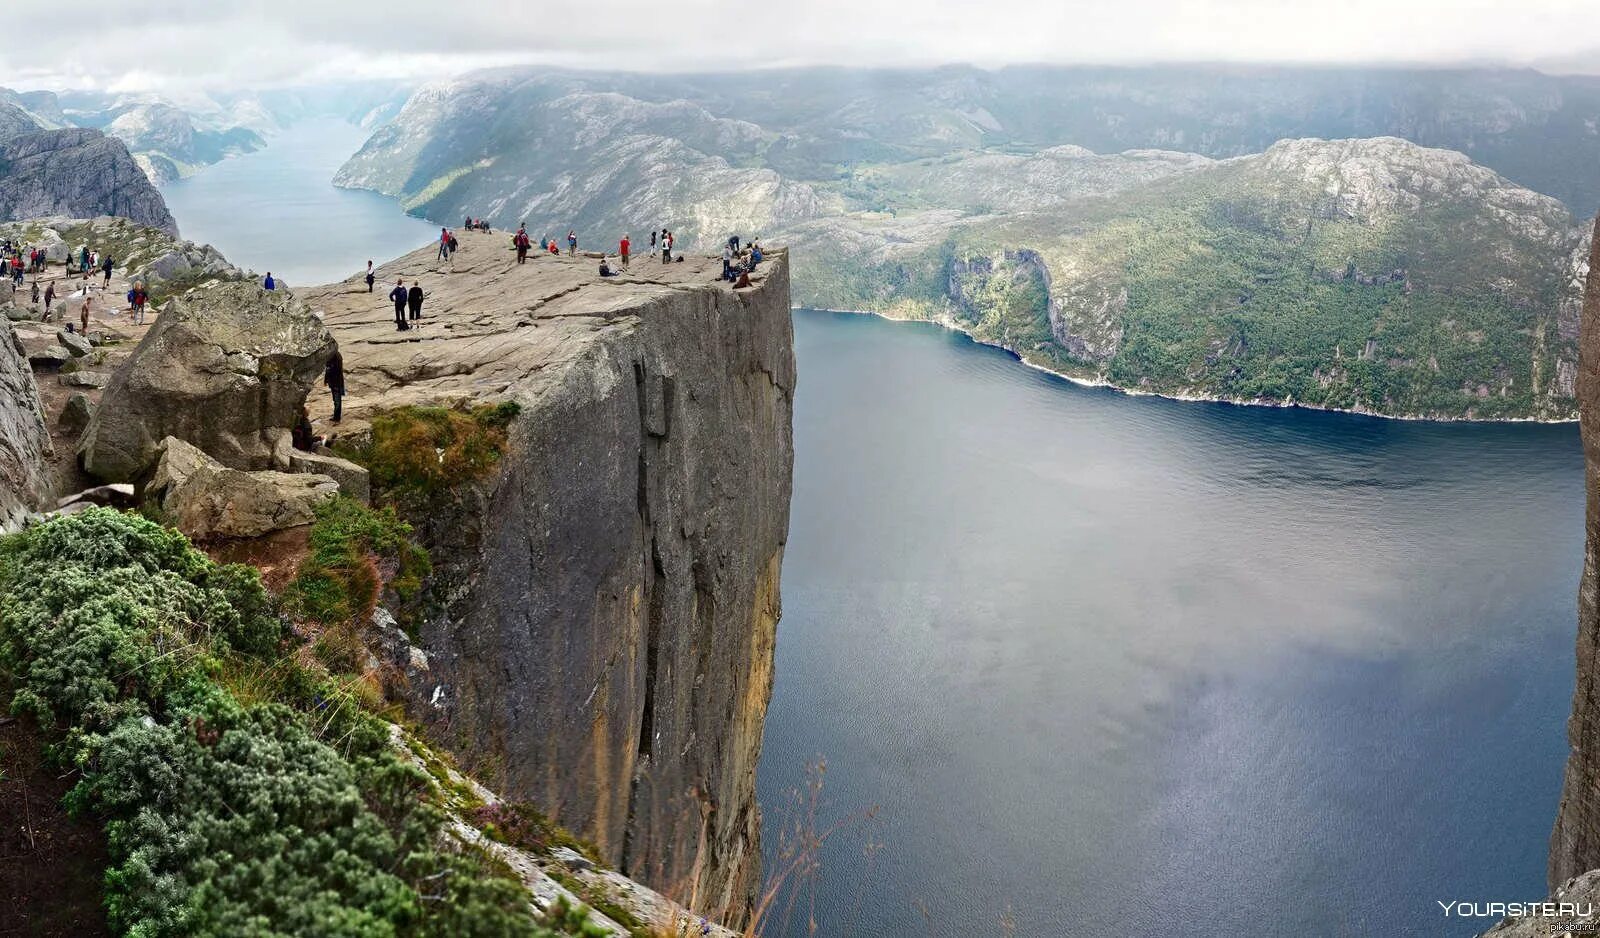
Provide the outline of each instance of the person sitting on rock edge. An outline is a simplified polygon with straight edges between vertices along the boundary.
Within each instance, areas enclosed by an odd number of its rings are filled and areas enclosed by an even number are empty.
[[[619,276],[619,272],[611,268],[609,264],[606,260],[602,259],[599,266],[599,275],[602,277],[610,277]]]
[[[300,409],[300,413],[291,432],[291,443],[294,448],[306,452],[312,452],[316,443],[313,429],[307,409],[303,404]]]

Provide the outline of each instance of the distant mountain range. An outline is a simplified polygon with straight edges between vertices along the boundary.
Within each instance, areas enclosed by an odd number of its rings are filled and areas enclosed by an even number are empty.
[[[1174,395],[1321,406],[1393,415],[1492,418],[1571,418],[1575,328],[1586,235],[1576,220],[1600,207],[1600,78],[1558,78],[1525,71],[1365,71],[1228,68],[1073,69],[960,67],[918,71],[822,69],[692,77],[495,70],[424,88],[339,171],[336,182],[395,195],[412,211],[447,223],[469,214],[558,236],[574,225],[592,247],[668,225],[684,245],[712,251],[730,233],[791,244],[796,302],[942,320],[1069,376]]]
[[[336,116],[373,127],[397,111],[409,95],[409,87],[389,82],[363,82],[308,90],[298,89],[228,94],[196,93],[173,95],[33,91],[20,93],[0,88],[0,139],[25,132],[73,127],[93,128],[122,141],[151,181],[159,185],[187,176],[228,157],[261,149],[272,135],[293,122],[312,116]]]

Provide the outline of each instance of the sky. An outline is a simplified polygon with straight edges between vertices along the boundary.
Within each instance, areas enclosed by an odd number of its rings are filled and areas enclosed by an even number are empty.
[[[231,90],[381,78],[428,80],[487,66],[532,63],[566,67],[661,71],[709,71],[819,64],[901,66],[966,63],[989,67],[1015,63],[1263,62],[1333,64],[1495,64],[1600,74],[1600,15],[1595,0],[991,0],[587,0],[433,0],[244,0],[119,0],[66,23],[55,13],[9,17],[0,49],[0,84],[16,88],[83,88],[117,91]]]

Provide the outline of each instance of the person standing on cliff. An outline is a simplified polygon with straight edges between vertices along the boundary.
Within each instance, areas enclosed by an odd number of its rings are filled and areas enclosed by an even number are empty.
[[[342,399],[345,394],[344,369],[342,354],[336,348],[326,365],[324,378],[333,400],[333,412],[331,422],[337,424],[342,420]]]
[[[447,228],[441,227],[441,231],[437,259],[441,261],[448,259],[449,255],[449,251],[450,235]]]
[[[524,227],[519,229],[514,238],[517,260],[518,264],[525,264],[527,259],[530,247],[530,239]]]
[[[43,298],[44,304],[42,320],[49,321],[55,297],[55,284],[53,281],[47,284]]]
[[[86,339],[88,334],[92,300],[86,288],[84,294],[80,315],[81,321],[81,333]]]
[[[373,266],[373,262],[369,259],[365,276],[365,281],[367,285],[367,289],[369,293],[373,292],[375,280],[375,275]]]
[[[270,271],[268,271],[263,282],[263,288],[267,291],[274,291],[276,287],[276,283]]]
[[[629,265],[629,260],[631,243],[628,235],[625,233],[620,242],[620,256],[621,264],[625,267]]]
[[[671,262],[672,240],[672,235],[669,229],[663,229],[662,237],[660,241],[661,249],[662,263],[665,264]]]
[[[393,303],[397,329],[403,331],[410,328],[406,320],[406,310],[408,295],[402,279],[397,279],[396,284],[389,296]]]
[[[407,301],[411,320],[420,320],[420,313],[424,298],[424,292],[416,280],[412,284],[407,294]]]
[[[101,263],[104,276],[104,286],[108,287],[112,276],[114,265],[113,258],[108,254]]]
[[[569,256],[575,256],[578,240],[574,229],[569,229],[567,240],[569,247]]]

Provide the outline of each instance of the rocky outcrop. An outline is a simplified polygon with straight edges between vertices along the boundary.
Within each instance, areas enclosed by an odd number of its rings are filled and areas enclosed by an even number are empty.
[[[0,142],[0,219],[16,219],[55,215],[82,217],[114,215],[175,234],[178,227],[161,196],[121,142],[92,129],[71,128],[20,135]]]
[[[306,473],[290,473],[271,470],[245,471],[228,468],[182,440],[168,436],[161,445],[156,470],[145,490],[145,497],[159,506],[168,522],[194,541],[202,542],[219,538],[254,538],[292,527],[312,524],[317,506],[339,494],[339,484],[328,476]]]
[[[51,498],[52,487],[48,459],[51,452],[50,438],[42,414],[38,392],[27,356],[8,319],[0,316],[0,531],[16,528],[28,512],[42,508]]]
[[[193,444],[224,465],[241,471],[268,468],[299,415],[308,393],[336,346],[325,327],[306,305],[287,291],[266,291],[253,283],[235,282],[195,290],[169,302],[135,351],[115,372],[79,445],[84,470],[109,481],[136,481],[155,465],[159,443],[169,435]]]
[[[754,288],[737,292],[717,281],[720,260],[698,256],[667,266],[638,257],[623,277],[600,279],[590,258],[539,258],[517,266],[504,236],[464,233],[453,273],[438,272],[428,249],[381,268],[380,279],[418,279],[429,295],[419,329],[395,333],[382,299],[340,284],[307,292],[341,344],[349,389],[347,420],[404,404],[514,401],[521,406],[496,471],[412,517],[433,555],[440,608],[419,627],[429,675],[409,688],[414,711],[439,739],[509,797],[529,799],[598,847],[617,869],[733,925],[743,920],[759,882],[759,815],[754,782],[768,697],[791,481],[791,395],[795,383],[786,258],[781,252],[757,272]]]
[[[1552,887],[1589,870],[1600,868],[1600,237],[1593,241],[1582,314],[1577,388],[1586,472],[1586,550],[1578,597],[1577,670],[1572,712],[1568,724],[1568,738],[1571,747],[1557,819],[1552,835],[1548,877]]]

